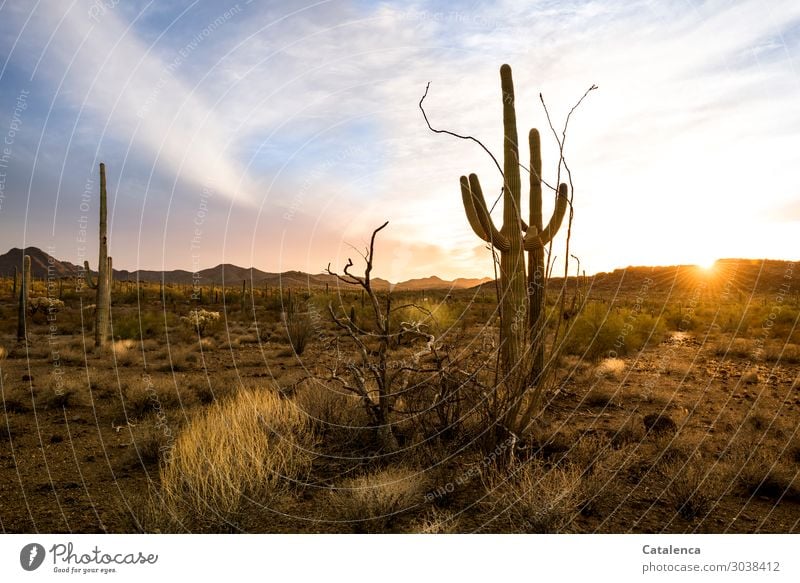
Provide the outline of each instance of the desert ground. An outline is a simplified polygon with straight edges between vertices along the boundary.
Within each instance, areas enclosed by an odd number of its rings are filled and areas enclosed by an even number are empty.
[[[112,344],[106,349],[94,348],[92,305],[95,291],[62,284],[63,308],[50,314],[45,308],[27,317],[28,342],[17,342],[17,306],[8,277],[0,285],[0,379],[3,398],[0,438],[0,528],[4,532],[291,532],[711,533],[800,532],[800,303],[796,285],[784,287],[780,276],[793,265],[775,262],[775,278],[750,285],[728,277],[722,266],[709,273],[684,269],[677,286],[661,280],[649,285],[648,267],[627,271],[618,284],[568,280],[569,311],[559,302],[560,280],[550,281],[547,299],[549,334],[559,329],[563,339],[551,360],[552,376],[539,414],[525,435],[490,441],[486,411],[496,386],[497,301],[491,284],[471,289],[393,292],[392,306],[412,305],[393,313],[393,335],[385,361],[393,389],[389,423],[397,448],[380,448],[365,400],[345,387],[354,368],[368,370],[350,336],[333,320],[328,308],[364,332],[367,359],[375,354],[370,342],[370,308],[357,291],[341,288],[270,289],[204,288],[201,299],[190,286],[116,282],[112,294]],[[220,314],[199,327],[190,315],[199,309]],[[32,295],[45,296],[44,282],[37,282]]]

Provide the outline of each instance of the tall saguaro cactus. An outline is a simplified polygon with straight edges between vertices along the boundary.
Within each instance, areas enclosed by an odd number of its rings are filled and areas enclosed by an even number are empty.
[[[542,375],[544,371],[545,303],[546,266],[543,251],[559,230],[568,204],[568,190],[565,184],[559,185],[553,213],[546,227],[543,223],[542,198],[542,158],[539,132],[533,128],[529,134],[530,160],[530,223],[526,224],[521,218],[520,165],[511,67],[503,65],[500,70],[503,106],[504,144],[503,225],[499,230],[495,227],[476,175],[460,178],[462,198],[469,224],[479,237],[493,246],[500,253],[501,324],[500,328],[501,368],[505,381],[503,394],[498,400],[497,420],[507,430],[517,434],[526,428],[535,410],[542,387]],[[533,389],[532,397],[524,403],[526,392]],[[527,276],[524,254],[528,251]]]
[[[552,240],[560,228],[568,203],[568,193],[566,183],[559,186],[554,210],[546,228],[543,228],[542,195],[542,164],[540,134],[536,128],[529,131],[530,161],[530,222],[524,235],[524,247],[528,254],[528,295],[529,301],[528,324],[533,351],[531,377],[532,384],[537,384],[544,369],[545,293],[546,267],[544,257],[544,249]]]
[[[27,339],[26,322],[27,312],[27,302],[30,291],[31,279],[31,257],[26,254],[23,258],[23,262],[21,282],[18,299],[18,319],[17,340],[22,341]]]
[[[469,223],[477,235],[496,249],[500,255],[501,329],[500,333],[501,351],[501,370],[506,378],[522,363],[525,356],[527,342],[526,323],[528,308],[526,289],[524,247],[520,209],[521,187],[514,93],[511,69],[507,64],[500,68],[503,109],[504,145],[503,223],[499,231],[494,224],[477,176],[472,174],[460,178],[462,199]]]
[[[91,280],[88,260],[84,262],[87,281],[92,289],[96,289],[95,332],[95,346],[100,347],[106,346],[108,338],[110,303],[110,294],[112,273],[112,263],[108,253],[107,222],[107,193],[105,169],[104,163],[100,163],[99,167],[100,175],[100,199],[99,222],[99,249],[98,274],[96,283]]]

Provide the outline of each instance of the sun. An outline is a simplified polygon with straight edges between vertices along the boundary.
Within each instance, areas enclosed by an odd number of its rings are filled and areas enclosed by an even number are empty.
[[[696,264],[701,270],[707,272],[711,272],[714,270],[717,260],[713,258],[705,258],[698,261]]]

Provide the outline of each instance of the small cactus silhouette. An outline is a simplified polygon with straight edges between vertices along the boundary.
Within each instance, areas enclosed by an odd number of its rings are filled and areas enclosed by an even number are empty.
[[[107,345],[109,333],[110,309],[110,296],[113,274],[112,261],[108,254],[107,221],[107,193],[105,169],[105,164],[101,162],[99,166],[100,178],[99,242],[99,250],[98,273],[96,282],[92,281],[88,260],[84,262],[86,279],[89,287],[96,290],[95,333],[95,346],[102,347]]]
[[[22,341],[27,339],[26,321],[27,313],[27,302],[30,291],[31,279],[31,257],[25,253],[23,260],[23,265],[22,269],[21,282],[18,299],[18,317],[17,340]]]

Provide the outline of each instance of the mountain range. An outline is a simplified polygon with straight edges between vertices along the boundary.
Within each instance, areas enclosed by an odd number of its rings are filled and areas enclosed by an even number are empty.
[[[178,284],[221,285],[224,281],[226,285],[239,285],[244,281],[252,281],[254,286],[259,286],[302,288],[323,288],[327,285],[337,285],[336,277],[326,273],[310,274],[298,271],[288,271],[279,273],[265,272],[255,268],[246,268],[230,264],[220,264],[215,267],[204,269],[195,274],[186,270],[159,271],[155,270],[138,270],[134,271],[114,269],[114,277],[118,282],[126,280]],[[452,281],[443,280],[435,275],[425,278],[413,279],[396,283],[392,283],[382,278],[371,278],[372,285],[377,290],[386,290],[407,291],[437,289],[462,289],[474,287],[490,281],[490,278],[458,278]],[[46,278],[49,270],[53,277],[73,277],[82,272],[83,268],[67,261],[59,260],[36,247],[29,247],[23,252],[31,256],[32,276],[36,278]],[[21,271],[23,249],[13,248],[6,253],[0,256],[0,275],[7,276],[13,275],[14,267]]]
[[[795,282],[800,276],[800,269],[795,269],[797,262],[761,259],[719,259],[710,271],[694,265],[627,267],[586,277],[585,286],[590,294],[613,295],[620,293],[682,293],[700,289],[714,291],[727,291],[738,294],[759,293],[777,293],[782,289],[788,289],[787,293],[796,294],[800,286]],[[196,282],[202,285],[221,285],[238,286],[244,281],[252,281],[254,287],[315,288],[340,285],[335,276],[326,273],[312,274],[296,271],[274,273],[228,264],[220,264],[215,267],[202,270],[195,274],[186,270],[159,271],[155,270],[113,270],[116,281],[140,281],[190,285]],[[450,281],[433,276],[394,283],[375,277],[371,281],[375,290],[412,291],[442,289],[465,289],[489,285],[494,290],[493,280],[489,278],[460,278]],[[70,262],[59,260],[36,247],[27,247],[24,252],[31,256],[32,274],[35,278],[45,278],[49,268],[54,277],[73,277],[83,270]],[[15,266],[19,270],[22,264],[23,249],[13,248],[0,257],[0,276],[12,275]],[[551,286],[559,286],[564,278],[552,277]],[[569,277],[569,286],[575,285],[575,277]]]

